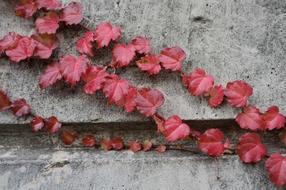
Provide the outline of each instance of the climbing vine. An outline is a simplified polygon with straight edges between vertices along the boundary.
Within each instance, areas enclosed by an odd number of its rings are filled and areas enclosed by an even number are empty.
[[[214,77],[206,73],[204,69],[196,68],[192,73],[185,73],[182,69],[182,65],[186,57],[184,50],[177,46],[164,48],[158,55],[153,53],[150,46],[150,40],[140,35],[125,44],[116,42],[123,35],[120,27],[114,26],[108,22],[101,22],[94,30],[81,25],[83,14],[81,4],[74,2],[64,5],[58,0],[20,0],[15,9],[17,16],[26,18],[35,17],[36,33],[30,36],[23,36],[14,32],[10,32],[0,40],[0,52],[12,62],[28,61],[32,56],[41,59],[49,59],[60,43],[56,34],[59,27],[67,25],[80,25],[86,32],[76,41],[76,49],[80,55],[64,55],[57,60],[52,61],[43,72],[39,79],[39,87],[43,89],[50,88],[57,82],[62,80],[72,87],[83,81],[84,85],[83,90],[87,95],[92,95],[100,91],[104,93],[109,103],[121,107],[127,112],[137,111],[153,120],[157,125],[158,131],[170,142],[186,139],[190,137],[197,142],[198,150],[212,157],[222,156],[228,150],[233,149],[229,140],[225,138],[223,132],[219,129],[209,129],[202,133],[192,129],[177,115],[166,118],[159,113],[158,108],[164,104],[164,96],[159,90],[146,87],[138,88],[129,81],[116,74],[116,69],[127,67],[134,61],[140,70],[154,76],[164,69],[175,73],[181,77],[183,83],[190,95],[206,98],[210,107],[215,108],[220,106],[225,99],[231,107],[243,110],[237,116],[235,120],[242,129],[249,130],[239,138],[235,150],[242,162],[247,163],[256,163],[266,158],[265,166],[271,181],[278,186],[286,185],[286,157],[278,153],[268,155],[266,147],[262,142],[258,131],[268,132],[285,128],[285,118],[276,106],[270,106],[264,113],[247,101],[253,93],[253,89],[247,82],[240,80],[230,82],[224,87],[220,84],[215,84]],[[45,130],[50,134],[58,132],[62,125],[55,115],[45,119],[38,114],[32,113],[32,109],[24,98],[11,101],[4,91],[0,90],[0,111],[10,111],[17,117],[32,115],[31,126],[34,132]],[[115,137],[111,139],[104,139],[98,143],[92,134],[87,134],[80,140],[85,147],[93,147],[98,144],[105,150],[120,150],[124,148],[123,138]],[[112,59],[107,66],[94,66],[91,59],[99,49],[109,47],[111,43],[114,44],[112,51]],[[155,149],[159,152],[164,152],[168,147],[164,145],[154,146],[151,140],[146,140],[142,143],[135,140],[128,143],[128,148],[134,152]],[[70,145],[79,137],[75,130],[63,130],[60,135],[64,144]],[[282,140],[286,141],[285,134],[281,132]]]

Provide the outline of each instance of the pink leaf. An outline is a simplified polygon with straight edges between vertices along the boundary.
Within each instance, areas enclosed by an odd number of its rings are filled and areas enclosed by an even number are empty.
[[[125,107],[124,108],[127,113],[131,112],[135,109],[136,105],[135,99],[137,95],[137,89],[135,87],[131,86],[129,86],[127,93],[119,100],[121,101],[117,101],[116,104],[121,107]]]
[[[102,89],[103,87],[103,85],[106,80],[107,76],[109,76],[109,75],[104,68],[96,66],[89,66],[85,73],[82,77],[85,83],[86,83],[84,87],[84,92],[87,94],[93,94],[98,90]]]
[[[32,16],[33,16],[33,15],[37,10],[37,6],[36,2],[33,1],[35,0],[20,0],[20,3],[16,5],[15,9],[16,15],[21,17],[28,18]]]
[[[210,156],[216,157],[221,156],[224,152],[224,144],[223,142],[224,138],[224,134],[218,129],[208,129],[199,137],[198,144],[199,149]]]
[[[48,132],[52,134],[57,132],[61,127],[62,125],[55,116],[53,116],[45,120],[45,128],[46,128]]]
[[[96,142],[96,140],[94,136],[95,135],[89,134],[87,135],[85,135],[82,140],[82,144],[86,147],[91,147],[95,146]]]
[[[85,33],[83,37],[77,40],[76,46],[76,50],[80,53],[88,55],[92,57],[93,55],[94,57],[94,54],[92,48],[92,43],[94,40],[94,33],[91,31],[89,31]]]
[[[131,45],[120,44],[116,44],[113,49],[112,52],[112,65],[116,68],[124,67],[129,65],[135,56],[135,50],[133,46]]]
[[[81,56],[77,57],[72,55],[67,55],[60,59],[60,70],[66,82],[73,86],[79,81],[82,75],[83,74],[84,74],[87,69],[89,62],[89,61],[85,56]]]
[[[27,104],[25,99],[17,99],[19,100],[15,100],[11,106],[11,109],[14,115],[18,117],[19,117],[29,114],[31,111],[31,107]]]
[[[34,40],[30,38],[26,37],[22,37],[18,42],[16,47],[13,49],[6,50],[6,54],[9,58],[11,61],[18,62],[27,58],[31,57],[33,54],[36,47],[36,44]]]
[[[239,138],[239,139],[237,147],[237,152],[241,160],[246,163],[256,163],[260,161],[266,154],[267,152],[266,148],[261,142],[260,136],[254,133],[247,133],[243,135]]]
[[[137,141],[130,141],[129,144],[129,150],[130,150],[135,153],[136,152],[140,151],[142,149],[142,145]]]
[[[140,113],[141,113],[148,117],[154,115],[158,107],[159,108],[164,102],[164,97],[162,93],[159,90],[147,88],[141,88],[143,89],[139,89],[138,92],[136,99],[135,97],[136,106]]]
[[[252,87],[250,85],[243,81],[239,80],[231,82],[228,83],[224,93],[227,98],[227,100],[231,106],[238,107],[243,107],[247,105],[248,98],[252,95],[253,91]]]
[[[38,7],[38,9],[45,8],[48,10],[55,10],[60,9],[62,5],[61,4],[60,0],[36,0]]]
[[[262,130],[263,128],[263,122],[260,111],[255,107],[253,106],[249,106],[244,108],[242,113],[238,114],[236,118],[236,121],[242,129],[248,129],[256,131],[257,130]]]
[[[148,39],[144,37],[139,36],[135,38],[131,41],[131,43],[135,49],[136,51],[137,52],[141,54],[146,54],[150,53],[151,50],[150,43],[149,39]]]
[[[191,95],[198,96],[203,95],[203,94],[208,92],[212,87],[214,83],[214,79],[211,75],[207,75],[203,69],[198,68],[190,74],[188,75],[184,75],[183,78],[183,82],[186,87]]]
[[[41,89],[44,89],[52,85],[57,81],[61,79],[62,79],[62,75],[60,71],[59,64],[55,62],[47,66],[47,67],[44,72],[40,77],[39,84]]]
[[[49,58],[52,54],[53,50],[58,47],[58,40],[56,36],[55,35],[41,34],[39,35],[34,35],[31,37],[35,40],[36,46],[36,48],[34,52],[34,56],[37,56],[41,58],[41,59],[45,59]]]
[[[120,137],[115,137],[111,139],[111,145],[114,150],[120,150],[124,148],[124,143],[122,138]]]
[[[184,139],[189,136],[190,133],[190,129],[188,125],[182,122],[181,118],[179,116],[175,115],[170,117],[165,121],[164,126],[164,135],[168,141],[173,141],[180,140]]]
[[[157,74],[160,72],[161,68],[160,61],[159,62],[159,57],[155,55],[147,54],[149,55],[146,55],[136,62],[138,67],[143,71],[147,71],[150,75]]]
[[[279,112],[279,108],[276,106],[271,106],[271,108],[270,106],[264,115],[263,113],[262,119],[263,117],[264,124],[264,128],[270,130],[283,128],[285,124],[285,117],[280,113]]]
[[[81,4],[77,2],[71,2],[64,8],[61,17],[61,21],[67,22],[66,23],[67,25],[78,24],[82,21],[83,17],[82,9],[83,9]]]
[[[162,153],[166,151],[167,147],[164,145],[160,145],[155,149],[158,153]]]
[[[8,110],[11,106],[12,103],[11,102],[9,98],[6,94],[6,93],[1,90],[0,91],[0,112],[3,111],[4,111]]]
[[[32,131],[35,132],[39,131],[40,130],[44,127],[44,122],[43,118],[39,116],[35,116],[32,120],[31,123]]]
[[[208,104],[212,107],[218,107],[223,101],[224,94],[223,89],[221,85],[217,85],[213,87],[212,87],[209,92],[210,97],[208,101]]]
[[[12,49],[16,47],[18,43],[18,41],[23,37],[19,35],[14,32],[9,32],[8,34],[3,37],[0,41],[0,53],[2,53],[8,49]]]
[[[57,30],[59,27],[59,18],[57,14],[58,13],[53,12],[49,12],[43,17],[38,17],[35,22],[37,32],[41,34],[47,33],[48,34],[55,34]]]
[[[181,70],[182,66],[182,62],[185,60],[186,56],[184,50],[179,47],[175,46],[176,47],[167,48],[163,49],[160,54],[160,61],[165,69],[169,69],[173,71]]]
[[[120,38],[121,36],[121,30],[119,27],[115,27],[111,25],[111,24],[107,22],[102,22],[104,23],[100,23],[96,28],[95,33],[95,39],[97,43],[99,48],[101,48],[105,46],[108,46],[112,39],[114,41]]]
[[[265,165],[267,170],[269,174],[269,177],[272,183],[273,183],[277,186],[280,187],[286,184],[286,158],[279,154],[272,154],[266,161]]]
[[[145,152],[151,150],[151,149],[153,145],[151,140],[144,140],[143,145],[143,151]]]

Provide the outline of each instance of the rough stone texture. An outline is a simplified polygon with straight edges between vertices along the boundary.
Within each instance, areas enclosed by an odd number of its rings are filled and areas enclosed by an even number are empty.
[[[231,80],[243,79],[249,82],[254,88],[254,94],[250,101],[263,109],[274,104],[280,106],[282,112],[286,113],[286,107],[284,102],[286,95],[286,82],[285,78],[286,72],[285,62],[286,58],[285,40],[285,10],[286,2],[282,0],[269,1],[269,0],[166,0],[155,1],[151,0],[133,1],[125,0],[99,1],[86,0],[82,2],[85,9],[85,24],[93,27],[101,21],[109,21],[124,28],[124,37],[122,41],[128,41],[137,35],[145,35],[151,39],[154,52],[158,53],[165,46],[179,45],[185,50],[188,56],[184,64],[185,71],[190,71],[197,67],[202,67],[216,78],[216,82],[224,84]],[[139,121],[143,119],[139,114],[125,114],[120,109],[108,106],[101,93],[95,96],[87,96],[82,93],[81,86],[71,89],[62,84],[42,92],[38,87],[37,80],[45,65],[42,61],[35,61],[32,63],[10,64],[4,59],[0,59],[0,80],[1,88],[5,89],[14,98],[21,97],[26,98],[36,111],[44,116],[57,115],[63,122],[86,122]],[[179,77],[165,72],[156,77],[149,78],[147,74],[143,74],[136,68],[130,68],[119,71],[122,76],[129,79],[139,86],[151,86],[160,89],[165,95],[166,101],[160,112],[166,116],[177,114],[186,119],[222,119],[233,118],[237,112],[226,105],[218,109],[212,109],[207,106],[205,100],[189,96],[181,84]],[[24,34],[33,34],[33,22],[13,16],[13,3],[2,0],[0,6],[1,10],[0,17],[0,37],[10,31],[14,31]],[[62,42],[63,49],[56,54],[60,55],[70,52],[74,52],[74,48],[65,49],[66,45],[70,45],[76,40],[70,37],[79,36],[71,29],[60,32],[59,36]],[[0,120],[6,123],[15,123],[15,118],[7,114],[0,114]],[[110,59],[110,55],[104,52],[107,58],[96,57],[94,64],[103,64]],[[19,119],[20,123],[25,122]]]

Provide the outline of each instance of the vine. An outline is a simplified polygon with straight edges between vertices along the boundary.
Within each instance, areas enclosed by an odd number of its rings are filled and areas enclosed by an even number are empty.
[[[81,80],[85,83],[83,91],[87,94],[92,95],[99,91],[103,92],[110,103],[121,107],[127,112],[138,111],[142,114],[154,120],[160,133],[164,136],[167,141],[172,142],[185,139],[190,137],[197,142],[198,150],[212,157],[218,157],[233,149],[229,140],[225,138],[223,132],[218,129],[208,129],[203,133],[193,130],[176,115],[165,118],[157,112],[158,108],[164,104],[164,96],[159,90],[150,88],[137,88],[128,81],[115,74],[116,69],[128,67],[132,62],[136,62],[137,67],[150,75],[156,75],[163,69],[174,72],[180,76],[183,84],[191,96],[198,96],[207,98],[210,107],[215,108],[221,105],[225,99],[231,106],[242,110],[235,119],[240,128],[255,132],[248,132],[239,137],[235,150],[242,162],[247,163],[256,163],[266,158],[265,166],[269,174],[270,180],[277,186],[282,186],[286,184],[286,157],[278,153],[268,155],[266,147],[262,142],[257,131],[270,131],[285,128],[285,118],[277,106],[270,106],[264,114],[254,105],[249,104],[248,99],[253,93],[253,89],[247,82],[240,80],[228,82],[225,88],[220,84],[215,85],[213,76],[209,75],[201,68],[196,68],[192,73],[185,73],[182,69],[182,65],[186,57],[184,50],[179,47],[166,47],[157,55],[152,53],[149,39],[142,36],[136,37],[126,44],[116,42],[122,35],[121,28],[114,26],[108,22],[99,23],[94,31],[80,24],[83,18],[82,4],[73,2],[63,6],[59,0],[20,0],[15,9],[17,16],[29,18],[36,15],[35,26],[37,33],[30,36],[24,36],[11,32],[0,40],[0,50],[2,54],[7,56],[11,62],[28,61],[32,56],[41,59],[48,59],[59,44],[56,33],[60,26],[78,24],[86,31],[82,37],[77,40],[76,49],[80,55],[65,55],[48,65],[40,77],[39,86],[42,90],[50,87],[61,79],[71,86],[75,86]],[[12,102],[5,92],[0,90],[0,111],[10,111],[17,117],[28,115],[32,116],[31,127],[34,132],[45,129],[51,134],[58,132],[62,125],[55,115],[45,119],[39,115],[33,114],[31,108],[24,99],[19,99]],[[86,134],[81,141],[85,147],[93,147],[98,144],[105,150],[120,150],[124,148],[123,138],[115,137],[111,139],[104,139],[99,143],[92,134]],[[90,58],[94,56],[98,49],[109,47],[111,43],[115,43],[112,50],[112,62],[106,66],[94,66]],[[176,147],[164,145],[154,146],[151,140],[146,140],[142,143],[135,140],[128,143],[128,148],[134,152],[151,150],[152,148],[162,153],[167,149],[176,149]],[[64,144],[70,145],[79,137],[75,130],[62,130],[61,137]],[[284,143],[286,140],[284,131],[281,136]]]

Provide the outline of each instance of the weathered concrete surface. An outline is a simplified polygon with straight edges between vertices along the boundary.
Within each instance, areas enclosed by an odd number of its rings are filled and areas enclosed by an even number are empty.
[[[286,1],[282,0],[168,0],[155,1],[151,0],[132,1],[126,0],[97,1],[89,0],[82,0],[85,10],[85,23],[94,26],[102,21],[110,21],[115,24],[122,26],[124,30],[124,42],[137,35],[145,35],[152,39],[152,46],[156,54],[162,47],[177,45],[181,46],[186,52],[188,56],[184,64],[185,70],[189,71],[197,67],[202,67],[215,76],[216,82],[224,84],[228,81],[239,79],[246,79],[254,88],[254,94],[250,101],[263,109],[274,104],[279,106],[284,114],[286,113],[286,106],[284,102],[286,97],[286,70],[285,63],[286,57],[285,40],[286,32],[285,11]],[[144,118],[138,114],[125,114],[117,108],[108,106],[101,93],[96,96],[87,96],[83,94],[80,85],[74,89],[69,89],[63,83],[43,92],[38,88],[37,80],[44,67],[43,61],[35,61],[29,64],[10,64],[4,59],[0,59],[0,86],[14,98],[22,97],[27,99],[36,112],[44,116],[57,115],[62,122],[91,122],[96,121],[100,122],[123,121],[140,121]],[[214,119],[233,118],[237,111],[225,105],[218,109],[212,109],[207,106],[205,100],[189,96],[182,86],[179,78],[172,74],[163,73],[156,77],[150,78],[145,74],[140,73],[137,68],[119,71],[121,75],[129,79],[139,86],[150,86],[158,88],[164,93],[166,101],[160,112],[166,116],[177,114],[186,119]],[[0,7],[0,37],[10,31],[14,31],[24,34],[33,34],[33,21],[15,17],[13,11],[13,2],[1,0]],[[71,40],[71,36],[76,35],[70,28],[59,34],[63,46],[69,45],[76,40]],[[15,123],[15,118],[8,114],[0,113],[0,123]],[[107,59],[103,59],[98,56],[94,64],[103,64]],[[62,50],[59,54],[74,52],[74,48],[69,50]],[[19,123],[26,122],[19,119]]]

